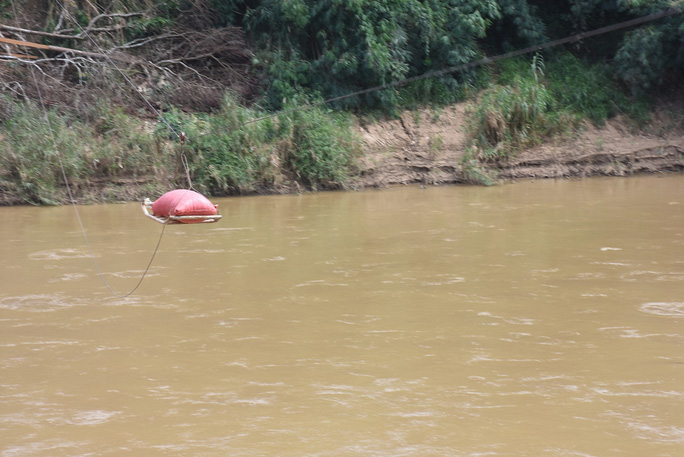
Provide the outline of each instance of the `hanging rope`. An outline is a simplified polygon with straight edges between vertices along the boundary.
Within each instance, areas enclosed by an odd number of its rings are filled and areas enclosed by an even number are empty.
[[[108,282],[104,276],[98,263],[77,206],[76,201],[73,196],[60,151],[57,145],[57,141],[51,121],[35,74],[32,67],[32,76],[36,85],[42,109],[45,114],[45,120],[49,130],[52,142],[66,187],[69,200],[74,210],[84,239],[98,276],[109,291],[118,298],[124,298],[133,294],[139,287],[148,273],[155,257],[158,251],[166,228],[166,224],[162,225],[161,231],[155,247],[151,255],[146,267],[136,285],[129,291],[125,293],[117,292]]]
[[[68,197],[74,210],[89,253],[98,276],[109,291],[118,298],[124,298],[130,296],[139,288],[149,271],[158,251],[165,232],[166,224],[163,224],[154,249],[144,270],[135,286],[129,292],[121,293],[115,290],[106,280],[97,260],[74,197],[71,188],[51,121],[33,65],[30,65],[31,72],[36,88],[44,117],[49,130],[52,143],[66,188]],[[167,127],[181,139],[181,155],[183,164],[185,168],[189,184],[192,188],[188,164],[183,152],[183,146],[185,142],[185,133],[179,133],[165,120],[144,95],[112,60],[105,54],[109,62],[125,79],[156,114],[163,120]],[[74,23],[79,24],[69,13],[59,0],[55,0]],[[14,0],[12,0],[12,6],[15,17],[19,17]],[[102,51],[98,44],[85,32],[86,36]]]
[[[186,157],[184,151],[184,147],[187,139],[185,133],[186,132],[181,132],[179,137],[180,141],[180,158],[185,170],[188,183],[188,189],[191,190],[193,189],[192,181],[191,179],[189,165]]]

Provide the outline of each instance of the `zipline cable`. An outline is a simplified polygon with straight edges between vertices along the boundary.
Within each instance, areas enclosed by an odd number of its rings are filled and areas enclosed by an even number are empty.
[[[667,17],[682,13],[682,7],[672,7],[666,10],[574,35],[491,57],[485,57],[477,61],[430,72],[328,99],[299,106],[256,118],[231,126],[234,129],[269,119],[299,111],[390,88],[399,87],[417,81],[465,70],[572,42],[577,42],[581,40],[618,30],[643,24]],[[37,80],[33,67],[31,66],[34,80],[49,129],[69,198],[74,209],[83,235],[98,275],[107,288],[117,297],[124,298],[136,291],[148,273],[159,248],[167,224],[163,224],[161,232],[155,248],[147,265],[138,282],[132,290],[124,294],[118,293],[109,285],[100,269],[71,191],[67,175],[42,95]],[[100,51],[125,80],[138,94],[155,114],[180,141],[181,145],[181,161],[185,169],[189,189],[193,189],[188,162],[183,150],[186,139],[184,132],[178,132],[153,105],[131,80],[105,52],[84,28],[84,34]],[[71,21],[78,25],[78,21],[69,13],[60,0],[55,0]],[[13,0],[12,5],[16,18],[17,14],[16,7]]]

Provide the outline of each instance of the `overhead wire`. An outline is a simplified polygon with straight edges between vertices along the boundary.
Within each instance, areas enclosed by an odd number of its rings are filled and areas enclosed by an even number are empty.
[[[578,41],[625,28],[636,26],[681,13],[682,9],[680,6],[608,26],[554,40],[498,55],[459,65],[429,72],[389,83],[364,89],[347,94],[294,107],[239,123],[229,127],[234,129],[301,110],[305,110],[378,91],[401,86],[421,80],[457,72],[561,45]],[[84,238],[98,275],[109,291],[119,298],[128,297],[138,289],[147,275],[160,246],[167,224],[163,224],[158,240],[145,269],[135,286],[128,293],[120,293],[114,290],[106,280],[97,261],[70,187],[67,175],[42,95],[33,67],[31,66],[41,105],[44,112],[58,160],[66,186],[69,199],[75,211]],[[89,34],[84,28],[84,34],[136,92],[142,98],[152,111],[181,142],[181,161],[185,169],[189,189],[193,189],[188,162],[183,149],[186,140],[184,132],[177,131],[154,106],[145,95]],[[76,24],[79,23],[68,11],[60,0],[55,0],[70,20]],[[11,2],[16,17],[17,12],[14,0]]]

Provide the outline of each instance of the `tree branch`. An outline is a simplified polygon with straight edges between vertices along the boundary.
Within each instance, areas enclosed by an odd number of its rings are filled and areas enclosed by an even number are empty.
[[[75,49],[49,45],[47,45],[31,42],[0,37],[0,43],[5,43],[13,45],[52,51],[57,52],[70,53],[89,57],[116,60],[126,62],[131,62],[132,58],[128,56],[122,55],[97,53],[88,51],[83,51]]]
[[[52,38],[63,39],[83,39],[83,36],[66,35],[59,33],[53,33],[40,31],[36,31],[27,29],[0,24],[0,29],[6,30],[10,32],[18,33],[22,33],[31,35],[44,36]]]
[[[142,12],[124,13],[101,14],[90,20],[88,25],[83,28],[82,31],[76,34],[69,34],[75,32],[75,29],[57,29],[59,32],[47,32],[27,29],[0,24],[0,29],[6,30],[10,32],[49,37],[59,39],[72,39],[81,40],[85,39],[88,33],[105,32],[119,30],[128,27],[124,24],[105,27],[94,27],[95,23],[103,19],[121,18],[124,19],[143,16]]]

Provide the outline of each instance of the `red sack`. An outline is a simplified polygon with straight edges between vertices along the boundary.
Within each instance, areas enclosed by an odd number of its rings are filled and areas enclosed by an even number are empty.
[[[206,197],[194,191],[186,189],[177,189],[164,194],[152,204],[152,213],[158,217],[181,216],[210,216],[218,214],[217,205],[213,205]]]

